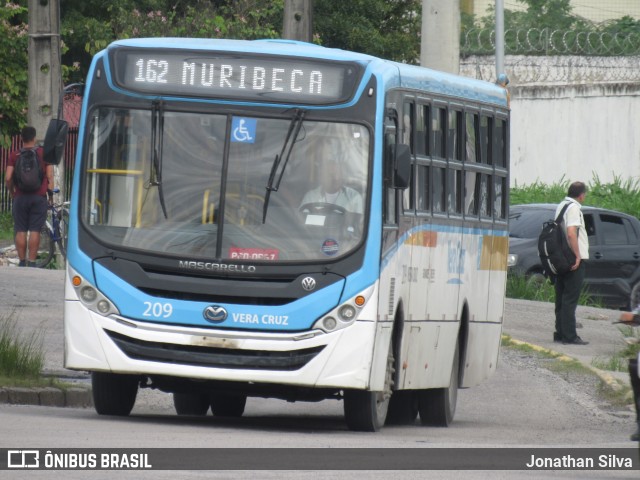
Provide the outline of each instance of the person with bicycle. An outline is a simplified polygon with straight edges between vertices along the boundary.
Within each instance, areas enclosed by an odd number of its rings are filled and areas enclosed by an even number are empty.
[[[42,147],[36,147],[36,129],[31,126],[25,126],[21,132],[23,147],[10,153],[5,174],[5,182],[8,190],[13,198],[12,212],[14,223],[15,246],[18,254],[20,267],[28,266],[32,267],[36,266],[37,253],[40,241],[40,232],[46,220],[48,209],[47,195],[52,202],[54,184],[53,179],[53,165],[45,164]],[[34,150],[39,164],[40,171],[44,172],[40,184],[33,189],[26,190],[19,178],[20,173],[16,168],[21,153],[26,150]],[[17,169],[22,170],[20,164]]]

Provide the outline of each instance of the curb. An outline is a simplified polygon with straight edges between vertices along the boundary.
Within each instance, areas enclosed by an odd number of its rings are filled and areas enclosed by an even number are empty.
[[[507,336],[503,335],[501,339],[506,340],[515,345],[523,345],[528,347],[535,351],[549,355],[560,361],[569,362],[577,362],[597,376],[603,383],[616,392],[620,392],[626,384],[622,381],[615,378],[614,376],[607,372],[587,364],[575,358],[559,352],[531,343],[511,338]]]
[[[26,388],[24,387],[0,387],[0,404],[25,405],[34,405],[56,407],[89,408],[93,406],[92,391],[86,388],[73,388],[63,389],[52,387]]]

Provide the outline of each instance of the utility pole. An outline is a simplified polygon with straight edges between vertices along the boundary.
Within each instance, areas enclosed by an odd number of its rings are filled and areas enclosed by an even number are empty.
[[[43,139],[50,120],[57,113],[58,103],[61,87],[59,8],[59,0],[28,0],[28,36],[29,40],[28,49],[29,64],[28,69],[28,123],[36,128],[38,141]]]
[[[283,38],[292,40],[296,40],[308,42],[312,42],[313,6],[313,0],[285,0],[284,13]]]
[[[496,78],[505,73],[504,68],[505,47],[504,30],[504,0],[496,0],[495,10],[496,22],[495,30],[496,32],[495,36],[496,72]]]
[[[455,74],[459,74],[460,40],[460,0],[422,0],[422,29],[420,62],[422,66]]]
[[[38,143],[44,139],[50,120],[57,115],[60,94],[62,86],[60,54],[60,25],[59,0],[28,0],[28,111],[27,118],[28,124],[36,128]],[[55,186],[64,190],[64,163],[54,169],[54,177]]]

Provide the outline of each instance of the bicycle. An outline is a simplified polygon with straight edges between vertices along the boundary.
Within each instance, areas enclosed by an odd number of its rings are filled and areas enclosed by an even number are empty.
[[[40,242],[36,262],[36,267],[41,268],[47,267],[53,259],[56,251],[56,244],[61,255],[66,261],[67,241],[67,235],[69,216],[69,202],[64,202],[57,204],[49,200],[47,219],[40,232]],[[54,188],[53,193],[59,193],[60,189]]]

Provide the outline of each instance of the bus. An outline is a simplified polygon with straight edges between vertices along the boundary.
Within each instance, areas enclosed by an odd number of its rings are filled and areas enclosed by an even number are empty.
[[[72,190],[64,306],[65,368],[90,372],[97,414],[129,416],[140,387],[170,393],[178,415],[242,416],[248,396],[314,402],[333,399],[342,401],[347,428],[358,431],[377,431],[385,424],[415,424],[448,426],[454,418],[458,389],[478,385],[495,371],[499,355],[508,256],[509,112],[507,90],[494,84],[346,51],[293,41],[156,38],[117,40],[93,58],[85,86]]]

